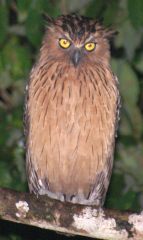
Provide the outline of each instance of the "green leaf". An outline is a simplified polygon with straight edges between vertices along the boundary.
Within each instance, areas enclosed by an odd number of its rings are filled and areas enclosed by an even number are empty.
[[[33,1],[25,0],[23,1],[17,1],[17,6],[19,11],[24,12],[22,11],[27,11],[30,6],[31,6],[32,2]]]
[[[18,18],[19,22],[24,22],[26,20],[28,13],[28,11],[27,11],[30,7],[32,3],[32,1],[26,0],[22,1],[17,1],[18,14]]]
[[[33,45],[34,46],[36,47],[40,45],[41,38],[42,32],[41,30],[42,26],[42,17],[40,13],[39,13],[37,9],[30,8],[28,12],[28,16],[26,22],[26,30],[27,36],[29,40]]]
[[[56,17],[60,15],[60,3],[61,5],[60,1],[56,0],[54,0],[54,4],[52,1],[48,1],[42,0],[41,1],[37,0],[37,1],[40,5],[39,7],[41,12],[44,12],[48,14],[49,16]]]
[[[118,174],[113,172],[111,179],[111,181],[109,187],[109,191],[108,189],[105,205],[105,207],[110,208],[115,208],[120,209],[120,205],[119,201],[116,200],[121,198],[119,197],[121,197],[124,186],[124,179],[122,174]]]
[[[4,42],[3,41],[5,40],[7,34],[8,24],[8,13],[6,5],[4,1],[2,1],[0,8],[0,44]]]
[[[122,174],[113,173],[112,178],[111,176],[111,181],[108,192],[107,193],[106,201],[105,203],[105,207],[109,208],[113,208],[123,210],[133,209],[137,210],[139,207],[138,200],[136,192],[133,191],[133,189],[131,189],[125,193],[124,192],[125,188],[123,187],[125,186],[124,179],[124,175]]]
[[[143,23],[143,1],[141,0],[128,0],[128,5],[129,17],[131,22],[135,28],[137,28],[142,27]]]
[[[43,27],[44,29],[44,22],[42,16],[42,12],[45,12],[53,17],[59,15],[59,4],[58,0],[57,2],[54,6],[50,1],[46,1],[46,2],[43,0],[40,1],[36,0],[35,1],[33,0],[31,5],[28,11],[28,15],[26,21],[26,29],[27,37],[34,47],[39,47],[39,46],[41,42],[42,32]]]
[[[10,131],[9,126],[7,119],[8,116],[6,115],[4,111],[1,110],[0,113],[0,132],[3,133],[0,139],[0,149],[2,150],[1,153],[1,159],[2,157],[2,153],[4,152],[4,148],[3,150],[2,146],[5,145],[5,143],[9,136],[9,129]]]
[[[132,209],[132,207],[135,201],[137,206],[137,197],[136,193],[131,190],[130,189],[127,193],[123,194],[123,195],[119,200],[120,209],[127,210]]]
[[[103,18],[104,16],[104,23],[106,26],[113,25],[113,23],[116,18],[118,10],[119,0],[109,0],[108,2],[107,0],[107,5]],[[105,2],[104,3],[105,5]]]
[[[137,76],[134,71],[131,67],[126,61],[122,60],[112,60],[112,66],[119,79],[119,86],[122,99],[124,119],[121,115],[121,119],[120,130],[123,134],[131,134],[131,130],[134,135],[134,136],[138,138],[142,135],[143,127],[142,121],[143,121],[140,110],[139,109],[137,105],[138,100],[140,91],[139,86],[139,82]],[[127,129],[128,124],[129,125],[129,129]],[[126,117],[126,121],[124,121],[125,119]]]
[[[12,37],[7,43],[3,49],[2,53],[1,54],[0,61],[3,68],[3,72],[7,71],[7,75],[9,72],[11,76],[11,78],[20,80],[18,79],[25,77],[28,73],[29,70],[31,66],[31,61],[29,48],[28,47],[24,47],[19,44],[17,39],[16,37]],[[2,79],[2,75],[0,73],[0,81],[4,81]]]
[[[138,98],[139,92],[139,88],[138,79],[135,73],[127,61],[122,60],[118,60],[112,59],[112,66],[114,70],[118,77],[119,81],[119,86],[123,97],[125,102],[129,103],[130,106],[128,107],[132,108],[135,104],[136,105]]]
[[[5,161],[1,161],[0,164],[0,185],[6,187],[10,186],[12,181],[12,177],[10,173],[10,169],[8,169],[8,163]],[[6,170],[7,168],[7,172]]]
[[[142,55],[138,56],[136,60],[135,58],[134,65],[138,71],[141,71],[139,72],[143,73],[143,53]]]
[[[118,29],[119,33],[115,40],[115,43],[116,47],[124,47],[127,59],[132,60],[135,54],[136,49],[137,49],[141,42],[141,38],[142,36],[141,32],[139,32],[133,28],[129,21],[125,21],[122,25],[120,25]]]
[[[92,1],[88,4],[88,5],[86,9],[85,15],[91,17],[96,18],[100,18],[101,16],[101,11],[105,5],[105,4],[104,0],[94,0]]]

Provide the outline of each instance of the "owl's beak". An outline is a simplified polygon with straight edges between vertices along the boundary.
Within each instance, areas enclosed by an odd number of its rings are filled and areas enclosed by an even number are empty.
[[[76,49],[73,53],[71,59],[75,67],[77,67],[78,63],[79,64],[81,57],[81,51],[78,49]]]

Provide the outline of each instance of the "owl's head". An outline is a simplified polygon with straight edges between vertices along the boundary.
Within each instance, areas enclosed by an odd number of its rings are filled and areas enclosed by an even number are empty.
[[[106,29],[93,19],[86,17],[73,14],[71,15],[63,15],[55,19],[47,18],[48,24],[46,33],[44,38],[43,45],[41,49],[41,55],[43,54],[45,61],[47,58],[52,59],[59,62],[64,62],[71,65],[76,68],[84,63],[89,64],[94,64],[98,63],[107,64],[109,63],[110,54],[109,43],[109,38],[113,35],[113,31]]]

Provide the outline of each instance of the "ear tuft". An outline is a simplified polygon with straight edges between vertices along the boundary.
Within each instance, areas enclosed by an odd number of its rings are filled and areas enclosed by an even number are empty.
[[[43,12],[42,15],[43,18],[46,23],[46,24],[50,25],[54,23],[54,19],[50,16],[46,14],[48,13]]]
[[[108,39],[109,40],[110,40],[115,37],[118,33],[118,31],[113,29],[112,29],[108,28],[110,29],[106,29],[103,34],[103,37]]]

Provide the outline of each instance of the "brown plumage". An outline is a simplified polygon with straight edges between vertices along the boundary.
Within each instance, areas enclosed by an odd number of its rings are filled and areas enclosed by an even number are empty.
[[[101,206],[104,202],[109,183],[112,170],[116,130],[118,118],[119,95],[117,85],[117,79],[112,72],[109,64],[110,56],[110,50],[108,41],[113,32],[103,28],[99,23],[92,19],[75,15],[60,16],[56,19],[49,19],[49,21],[40,52],[39,59],[31,72],[29,84],[27,88],[27,96],[25,112],[25,131],[27,139],[26,142],[27,153],[26,160],[28,179],[30,191],[36,194],[48,194],[50,197],[75,203],[94,205]]]

